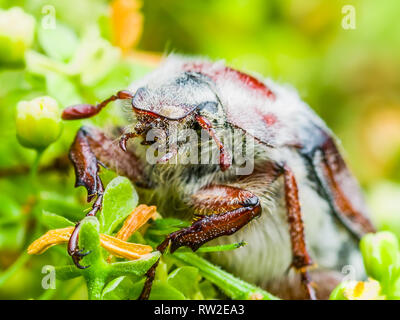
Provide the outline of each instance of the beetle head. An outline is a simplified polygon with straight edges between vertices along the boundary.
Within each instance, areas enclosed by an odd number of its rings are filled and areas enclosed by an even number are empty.
[[[121,91],[95,106],[86,104],[72,106],[64,110],[62,118],[68,120],[87,118],[95,115],[110,102],[121,99],[130,100],[135,117],[132,125],[120,139],[120,147],[126,151],[126,143],[128,139],[139,136],[143,137],[143,144],[148,144],[146,137],[149,131],[153,129],[162,129],[168,137],[171,130],[178,130],[199,127],[206,131],[215,141],[220,151],[220,166],[224,170],[230,166],[230,156],[225,152],[222,144],[218,138],[214,128],[222,127],[225,122],[225,116],[223,108],[213,87],[212,81],[206,76],[200,73],[188,71],[173,75],[167,79],[155,79],[134,90],[134,95],[129,91]],[[170,154],[163,160],[167,161],[177,153]]]
[[[203,74],[195,72],[183,72],[168,79],[149,81],[143,86],[137,88],[135,93],[131,101],[131,105],[135,115],[133,130],[121,137],[121,147],[125,149],[126,140],[139,135],[143,137],[143,144],[147,141],[146,137],[150,130],[155,129],[160,129],[164,131],[165,135],[169,138],[171,131],[177,130],[200,128],[207,131],[217,144],[220,150],[221,156],[221,168],[225,169],[229,167],[230,158],[226,153],[213,128],[223,126],[225,121],[225,117],[222,106],[214,89],[212,81]],[[169,153],[161,159],[161,163],[167,161],[176,154],[177,150]],[[173,141],[179,147],[178,141]],[[179,132],[175,136],[179,137]]]
[[[190,116],[205,109],[209,112],[217,112],[218,103],[216,94],[211,80],[203,74],[195,72],[183,72],[166,79],[149,81],[143,86],[138,88],[133,96],[132,103],[133,110],[140,116],[141,114],[153,116],[153,118],[158,117],[165,120],[176,121],[182,121],[190,119]]]

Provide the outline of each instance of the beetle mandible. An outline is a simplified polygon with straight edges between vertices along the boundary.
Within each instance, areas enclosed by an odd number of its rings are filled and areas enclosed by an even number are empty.
[[[99,177],[99,164],[104,164],[124,175],[140,186],[153,190],[152,200],[163,214],[191,220],[192,225],[169,235],[157,248],[163,253],[168,246],[172,252],[183,245],[195,250],[208,241],[222,243],[244,240],[249,244],[245,249],[213,254],[210,259],[241,278],[261,286],[284,298],[325,298],[338,282],[341,268],[349,263],[362,273],[362,264],[358,250],[358,240],[364,233],[373,231],[358,183],[349,170],[338,149],[336,140],[325,124],[299,97],[295,89],[230,68],[223,63],[171,55],[156,70],[131,86],[96,105],[82,104],[65,108],[62,119],[69,120],[87,118],[95,115],[111,101],[123,100],[125,105],[129,105],[131,124],[126,127],[117,144],[113,143],[115,138],[107,136],[98,128],[83,126],[78,132],[70,150],[70,156],[76,172],[76,186],[85,186],[88,192],[88,201],[94,201],[89,215],[94,215],[102,208],[103,184]],[[146,152],[158,139],[149,142],[146,138],[151,130],[162,130],[169,137],[173,131],[178,132],[192,128],[198,135],[205,131],[219,154],[218,163],[180,163],[177,159],[188,151],[181,140],[175,139],[173,144],[167,139],[162,139],[170,148],[154,163],[149,163]],[[227,129],[239,132],[243,139],[252,138],[254,145],[252,156],[253,171],[238,175],[239,165],[235,163],[232,152],[224,143],[222,137]],[[86,253],[78,248],[79,222],[69,241],[68,251],[77,266],[83,268],[79,261]],[[148,298],[157,263],[148,272],[141,298]],[[197,146],[210,145],[208,140],[201,140]]]

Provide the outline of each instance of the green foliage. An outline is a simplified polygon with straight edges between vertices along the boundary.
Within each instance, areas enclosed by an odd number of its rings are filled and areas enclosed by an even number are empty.
[[[400,280],[400,253],[398,239],[393,233],[387,231],[383,231],[376,234],[368,234],[364,236],[360,243],[360,246],[364,261],[365,269],[370,277],[380,282],[382,289],[382,293],[389,299],[400,299],[400,293],[398,283]]]
[[[43,224],[50,229],[54,229],[63,228],[74,226],[74,223],[66,218],[60,215],[59,215],[43,210],[42,216],[42,220],[41,218]]]
[[[43,26],[38,28],[38,40],[41,47],[43,49],[47,56],[53,59],[61,61],[67,61],[72,58],[77,47],[79,42],[78,38],[72,30],[66,26],[58,22],[55,22],[57,26],[54,28],[43,28]]]
[[[104,193],[103,208],[99,216],[99,219],[102,233],[111,234],[115,229],[132,211],[138,205],[138,196],[129,179],[122,177],[117,177],[108,184]]]
[[[185,266],[176,269],[168,275],[167,280],[168,284],[172,286],[181,292],[187,298],[191,299],[202,298],[198,296],[199,290],[199,286],[198,286],[200,278],[199,271],[196,267]]]
[[[160,253],[156,252],[137,260],[121,262],[117,262],[109,264],[105,261],[102,249],[100,246],[99,232],[100,226],[96,217],[86,217],[81,223],[79,242],[79,246],[91,253],[82,259],[82,265],[91,267],[81,270],[71,265],[56,268],[56,276],[61,280],[65,280],[81,276],[83,276],[87,284],[89,299],[99,299],[107,293],[112,291],[113,286],[116,286],[115,283],[105,287],[106,283],[111,279],[117,279],[126,275],[143,276],[147,271],[157,260],[160,256]],[[106,290],[104,294],[102,290]]]
[[[360,247],[366,271],[371,280],[367,282],[361,282],[351,281],[340,283],[331,294],[331,299],[336,300],[345,300],[358,298],[363,295],[363,298],[378,299],[400,300],[400,254],[398,238],[393,233],[386,231],[382,231],[375,234],[368,234],[363,237],[360,243]]]

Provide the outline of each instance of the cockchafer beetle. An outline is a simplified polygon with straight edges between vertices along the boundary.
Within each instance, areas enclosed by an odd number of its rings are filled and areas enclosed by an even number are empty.
[[[225,243],[244,239],[249,246],[236,251],[216,253],[210,256],[212,260],[239,277],[268,289],[282,298],[326,298],[338,281],[341,268],[345,265],[352,265],[357,271],[362,272],[362,263],[358,249],[358,240],[364,233],[373,231],[358,183],[350,172],[338,150],[336,139],[324,123],[299,97],[294,89],[260,77],[255,77],[228,67],[224,63],[174,56],[168,57],[156,70],[124,91],[120,91],[97,105],[80,104],[64,109],[63,119],[69,120],[93,117],[111,101],[120,100],[129,107],[131,122],[119,139],[119,145],[113,142],[116,137],[109,137],[95,127],[82,127],[78,132],[70,150],[70,156],[76,171],[76,186],[85,186],[88,191],[88,201],[95,199],[89,215],[94,215],[101,208],[103,185],[99,177],[99,164],[104,164],[128,177],[137,184],[153,190],[150,201],[157,205],[163,214],[191,220],[192,225],[169,235],[157,248],[163,252],[169,247],[172,252],[183,245],[195,250],[205,242]],[[190,129],[198,135],[205,132],[209,139],[197,141],[196,148],[212,144],[219,155],[217,163],[182,163],[176,159],[188,152],[178,133]],[[238,174],[239,165],[235,163],[232,152],[224,143],[222,137],[225,130],[238,132],[242,140],[253,142],[252,171]],[[149,141],[148,136],[151,130],[162,130],[167,138],[174,132],[178,132],[173,144],[167,139],[168,150],[153,164],[146,157],[148,149],[158,140]],[[69,242],[68,250],[76,265],[82,268],[78,261],[86,254],[78,248],[79,223]],[[156,266],[148,271],[141,298],[148,298]],[[141,136],[141,144],[136,138],[127,146],[127,140]]]

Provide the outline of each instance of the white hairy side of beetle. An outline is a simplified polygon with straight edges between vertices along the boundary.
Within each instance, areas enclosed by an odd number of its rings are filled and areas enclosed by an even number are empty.
[[[323,128],[330,135],[329,130],[321,119],[300,98],[295,89],[285,85],[280,85],[269,79],[263,81],[275,95],[275,99],[267,99],[256,91],[243,87],[238,79],[230,74],[226,78],[222,77],[215,81],[215,91],[220,101],[223,114],[216,115],[213,123],[217,136],[224,127],[225,120],[233,127],[239,128],[257,138],[255,145],[255,167],[260,169],[266,162],[286,163],[294,173],[297,181],[307,244],[310,255],[319,269],[335,270],[340,272],[344,265],[354,266],[355,276],[359,278],[363,276],[362,260],[357,248],[357,243],[347,230],[333,216],[327,200],[319,195],[317,184],[309,179],[307,166],[297,149],[293,147],[299,144],[314,143],[315,127]],[[257,195],[261,201],[262,215],[234,234],[213,240],[213,243],[229,243],[245,240],[249,245],[236,251],[216,253],[211,256],[212,260],[244,279],[266,287],[275,281],[294,276],[292,272],[287,272],[291,262],[291,250],[282,176],[273,182],[268,181],[268,174],[251,175],[246,179],[239,181],[235,173],[235,165],[223,173],[217,166],[212,166],[200,176],[187,165],[167,163],[160,165],[152,165],[146,168],[158,186],[152,196],[158,204],[160,211],[167,215],[191,219],[190,196],[199,189],[210,184],[228,184],[246,189]],[[131,85],[129,89],[134,93],[139,87],[157,88],[172,82],[183,73],[183,65],[192,59],[176,56],[170,56],[152,73],[138,82]],[[145,103],[153,102],[157,108],[162,108],[165,101],[170,105],[175,101],[203,102],[210,98],[210,93],[188,87],[178,91],[153,91],[167,95],[153,97]],[[135,142],[135,150],[145,162],[146,148]],[[225,68],[224,63],[220,61],[212,64],[210,68],[221,69]],[[273,121],[269,124],[263,116],[271,116]],[[192,122],[184,120],[181,125],[190,126]],[[195,62],[202,63],[201,59]]]

